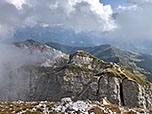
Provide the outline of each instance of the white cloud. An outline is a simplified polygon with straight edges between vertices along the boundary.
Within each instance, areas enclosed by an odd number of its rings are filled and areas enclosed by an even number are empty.
[[[115,28],[116,26],[111,16],[113,12],[110,5],[107,5],[105,6],[98,1],[100,0],[55,0],[57,1],[51,0],[46,0],[44,3],[44,0],[26,0],[26,4],[27,5],[23,6],[24,13],[29,16],[36,17],[39,22],[42,22],[50,24],[60,24],[64,26],[64,27],[71,28],[79,32],[80,31],[93,31],[97,30],[102,31],[109,31]]]
[[[134,5],[130,6],[118,6],[116,9],[116,13],[122,13],[126,11],[126,12],[130,10],[130,11],[133,10],[137,10],[137,5]]]
[[[33,26],[40,23],[44,23],[50,26],[55,25],[61,25],[65,28],[69,28],[74,30],[78,32],[84,31],[82,32],[99,31],[101,32],[110,31],[117,27],[112,17],[113,12],[110,5],[104,5],[97,0],[44,0],[1,0],[0,3],[0,28],[1,26],[0,33],[0,39],[1,39],[7,36],[8,37],[7,35],[13,34],[13,31],[17,28],[24,26]]]
[[[0,3],[0,39],[6,38],[7,36],[7,38],[10,37],[10,34],[11,36],[13,32],[15,27],[19,26],[18,25],[21,21],[20,15],[18,11],[13,5],[9,4],[5,1],[1,0]]]
[[[130,3],[139,4],[143,4],[152,3],[152,0],[126,0]]]
[[[114,40],[122,42],[123,41],[127,42],[128,43],[136,41],[136,43],[140,41],[152,41],[152,22],[151,24],[152,16],[152,12],[151,14],[152,9],[152,5],[150,4],[145,4],[139,5],[141,4],[136,4],[132,6],[125,6],[127,7],[119,6],[114,14],[115,23],[116,23],[118,27],[114,30],[116,31],[108,32],[107,34],[103,34],[106,35],[101,37],[105,37],[111,39],[109,40]]]
[[[10,3],[11,3],[17,7],[15,8],[21,9],[23,4],[27,3],[26,2],[26,0],[6,0]]]
[[[97,0],[44,0],[30,0],[6,0],[10,2],[7,3],[5,0],[1,0],[0,3],[0,15],[4,15],[0,17],[0,40],[4,37],[9,34],[10,35],[13,33],[14,29],[23,26],[33,26],[40,23],[40,24],[44,24],[44,23],[48,26],[52,26],[59,25],[66,28],[70,28],[76,31],[77,32],[88,32],[93,31],[102,33],[108,31],[108,35],[110,35],[106,37],[123,38],[135,38],[149,38],[149,40],[152,36],[152,23],[151,25],[152,15],[151,13],[152,9],[152,5],[150,4],[149,4],[152,0],[128,0],[128,2],[136,3],[132,6],[120,6],[117,8],[115,13],[113,13],[113,11],[110,5],[104,5]],[[138,4],[140,3],[145,3],[143,4]],[[12,6],[15,5],[16,7]]]

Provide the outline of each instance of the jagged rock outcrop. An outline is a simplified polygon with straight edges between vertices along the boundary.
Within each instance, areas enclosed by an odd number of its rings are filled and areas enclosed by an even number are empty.
[[[56,67],[49,65],[43,66],[42,64],[30,65],[25,65],[18,69],[17,69],[10,74],[6,86],[1,89],[0,100],[3,101],[12,101],[16,100],[33,101],[39,101],[43,100],[54,101],[58,101],[64,97],[70,97],[74,100],[84,100],[89,99],[92,101],[102,101],[102,99],[106,97],[112,104],[116,104],[120,105],[138,107],[145,109],[151,110],[152,100],[151,94],[152,92],[152,87],[150,83],[133,74],[125,69],[116,64],[112,63],[107,63],[83,51],[78,51],[68,57],[67,55],[61,53],[60,59],[56,60]],[[57,61],[61,59],[65,62],[59,62],[59,65]],[[54,54],[56,51],[54,49]],[[66,56],[66,59],[63,57]],[[51,58],[46,58],[49,59]]]
[[[127,105],[141,107],[145,109],[150,109],[151,111],[152,103],[152,95],[151,97],[152,91],[152,86],[150,85],[141,85],[135,82],[127,80],[124,80],[123,83],[123,90],[124,100],[124,104]]]
[[[116,104],[123,105],[121,102],[122,98],[121,100],[120,89],[120,80],[116,78],[106,76],[101,78],[100,79],[98,83],[99,83],[98,88],[98,99],[103,99],[101,98],[107,97],[109,101]]]

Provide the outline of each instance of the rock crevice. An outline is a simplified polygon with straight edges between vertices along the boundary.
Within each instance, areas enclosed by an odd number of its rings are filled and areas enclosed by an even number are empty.
[[[124,99],[123,86],[121,81],[120,86],[120,93],[121,105],[124,106],[125,106]]]

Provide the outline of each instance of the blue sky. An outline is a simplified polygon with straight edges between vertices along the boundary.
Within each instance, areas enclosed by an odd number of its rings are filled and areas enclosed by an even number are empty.
[[[127,1],[126,3],[127,0],[100,0],[101,3],[105,4],[109,4],[113,7],[111,8],[115,8],[120,5],[125,6],[127,5]]]

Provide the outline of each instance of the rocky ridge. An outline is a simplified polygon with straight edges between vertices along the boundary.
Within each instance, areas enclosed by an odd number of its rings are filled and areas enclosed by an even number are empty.
[[[101,45],[93,47],[75,47],[63,45],[51,42],[48,42],[47,45],[58,50],[60,50],[64,53],[69,54],[71,54],[78,50],[82,50],[87,52],[107,62],[113,62],[120,65],[131,72],[143,78],[143,79],[147,79],[148,81],[152,82],[152,66],[151,68],[152,61],[152,57],[151,55],[147,55],[142,53],[139,53],[131,51],[124,50],[114,47],[110,45]]]
[[[37,62],[37,64],[45,67],[54,67],[54,68],[58,66],[60,66],[60,64],[64,64],[65,61],[66,63],[65,59],[68,58],[68,55],[65,54],[60,51],[56,50],[55,49],[48,46],[40,43],[33,40],[27,40],[23,42],[17,42],[13,43],[13,47],[14,46],[23,50],[25,52],[22,52],[33,56],[35,56],[39,57],[34,59],[38,59]]]

